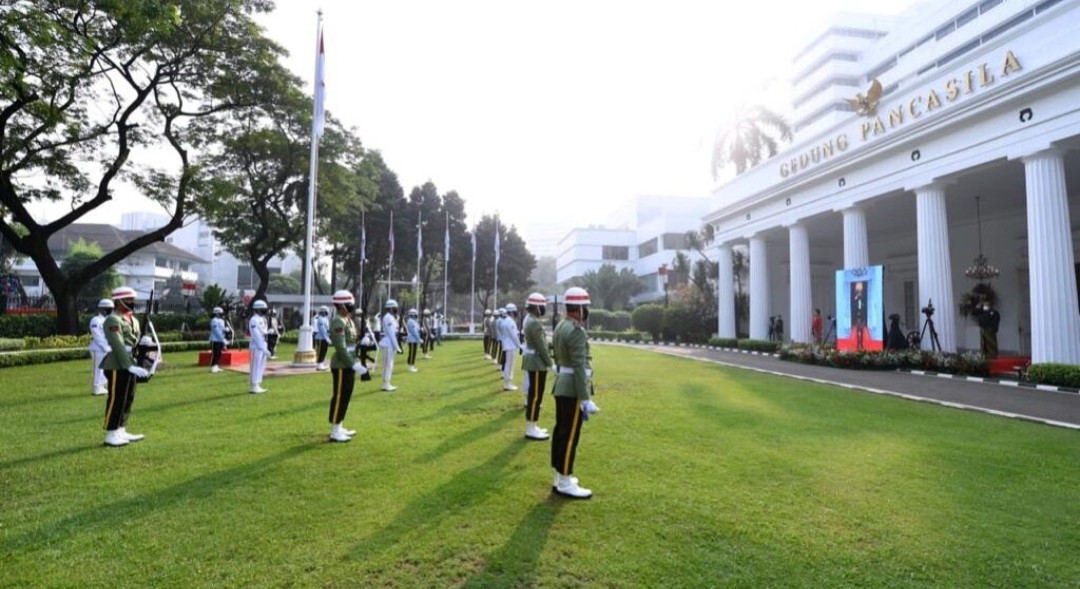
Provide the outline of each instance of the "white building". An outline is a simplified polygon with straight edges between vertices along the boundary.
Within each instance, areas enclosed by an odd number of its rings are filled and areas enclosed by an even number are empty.
[[[992,283],[998,293],[1002,318],[999,341],[1003,354],[1030,352],[1033,361],[1080,363],[1080,317],[1078,313],[1075,210],[1080,200],[1080,42],[1080,2],[1073,0],[987,0],[956,3],[940,0],[919,4],[898,17],[840,21],[798,54],[794,82],[797,141],[783,153],[716,189],[713,210],[703,218],[716,229],[721,275],[719,334],[734,337],[731,247],[750,246],[750,337],[765,339],[770,314],[784,313],[792,341],[809,342],[812,308],[834,309],[836,269],[884,265],[884,311],[901,315],[908,329],[919,329],[923,318],[918,311],[932,299],[938,311],[934,318],[943,350],[979,349],[978,327],[958,314],[959,297],[975,284],[963,271],[981,251],[1002,272]],[[854,105],[837,97],[871,96],[875,79],[882,89],[878,104]]]
[[[653,301],[663,297],[663,288],[657,272],[662,265],[670,267],[677,251],[686,253],[692,263],[701,258],[700,254],[686,247],[685,232],[701,229],[703,215],[709,210],[710,199],[703,197],[639,196],[628,201],[611,215],[607,225],[573,229],[559,241],[557,264],[557,282],[562,283],[609,263],[619,270],[630,267],[646,286],[647,290],[631,302]]]

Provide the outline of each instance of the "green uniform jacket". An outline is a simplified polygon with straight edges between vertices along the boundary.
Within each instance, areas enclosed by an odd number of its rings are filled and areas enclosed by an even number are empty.
[[[103,370],[126,370],[134,364],[134,359],[129,349],[133,349],[140,337],[140,331],[137,322],[132,315],[123,313],[117,310],[110,314],[105,320],[103,324],[106,340],[109,345],[110,350],[99,366]]]
[[[532,315],[527,315],[524,322],[524,331],[525,349],[523,353],[522,369],[528,371],[546,371],[552,363],[549,353],[543,325],[539,319]]]
[[[572,319],[568,318],[560,322],[553,335],[555,361],[560,370],[555,382],[554,395],[562,397],[575,397],[581,400],[586,400],[590,398],[591,385],[589,344],[585,329]],[[572,374],[562,372],[572,368]]]
[[[330,329],[330,336],[334,351],[330,365],[332,369],[351,368],[358,360],[350,351],[348,344],[357,340],[357,331],[352,320],[339,314],[332,319]]]

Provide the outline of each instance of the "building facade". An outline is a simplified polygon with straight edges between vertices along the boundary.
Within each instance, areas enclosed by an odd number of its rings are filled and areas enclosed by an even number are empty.
[[[791,340],[809,343],[812,309],[836,312],[835,271],[879,265],[884,267],[883,312],[899,314],[907,330],[920,330],[927,321],[921,310],[932,302],[937,312],[932,316],[943,351],[979,349],[979,327],[959,313],[960,298],[977,284],[964,273],[980,255],[1001,271],[990,283],[997,292],[1002,319],[998,337],[1003,354],[1029,354],[1033,362],[1080,363],[1080,307],[1077,300],[1076,229],[1073,223],[1080,184],[1080,35],[1080,2],[1073,0],[989,0],[961,3],[938,1],[922,3],[896,18],[870,20],[871,27],[832,26],[796,58],[796,83],[805,83],[821,63],[820,48],[844,36],[860,40],[843,55],[842,80],[830,86],[828,74],[816,83],[831,90],[820,106],[804,108],[801,129],[790,149],[715,190],[713,210],[703,218],[714,226],[720,269],[720,336],[734,337],[731,248],[746,245],[750,260],[750,337],[765,339],[770,314],[786,313]],[[847,108],[835,99],[835,88],[849,88]],[[809,116],[827,105],[836,106],[824,117]]]

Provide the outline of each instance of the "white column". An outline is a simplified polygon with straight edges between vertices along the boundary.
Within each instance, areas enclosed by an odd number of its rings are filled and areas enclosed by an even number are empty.
[[[1063,152],[1051,150],[1037,153],[1024,159],[1026,184],[1028,251],[1030,282],[1032,362],[1053,362],[1080,364],[1080,320],[1074,270],[1074,259]]]
[[[719,286],[718,309],[718,335],[722,338],[736,338],[735,298],[732,248],[730,244],[721,244],[718,248],[718,256],[719,272],[718,276]]]
[[[750,318],[749,335],[751,339],[764,340],[768,339],[768,325],[770,298],[768,274],[769,269],[768,264],[767,245],[764,237],[759,234],[750,238],[749,242],[750,288]]]
[[[949,239],[944,186],[940,184],[931,184],[915,190],[917,201],[917,230],[919,297],[917,303],[920,309],[932,301],[936,311],[932,318],[935,325],[942,352],[956,352],[955,337],[957,305],[953,293]],[[922,349],[931,350],[931,335],[928,328],[922,341]]]
[[[801,222],[789,226],[790,291],[790,312],[786,330],[790,335],[791,341],[798,343],[812,343],[811,324],[812,319],[810,254],[808,232],[806,227]]]
[[[843,210],[844,248],[844,269],[867,267],[869,264],[867,227],[865,212],[862,208],[855,206]]]

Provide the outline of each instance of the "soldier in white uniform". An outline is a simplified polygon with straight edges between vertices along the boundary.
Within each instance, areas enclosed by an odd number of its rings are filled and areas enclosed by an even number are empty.
[[[399,324],[397,316],[398,310],[398,303],[393,299],[389,299],[386,303],[384,312],[382,316],[382,337],[379,344],[383,355],[383,376],[382,391],[393,392],[397,387],[393,386],[390,381],[393,373],[395,354],[402,351],[398,339]]]
[[[497,322],[497,331],[503,354],[502,363],[504,387],[503,391],[515,391],[519,389],[513,384],[515,357],[520,345],[520,336],[516,321],[517,317],[517,306],[511,303],[505,306],[506,316]]]
[[[250,376],[250,394],[259,394],[268,391],[261,386],[267,362],[271,355],[268,347],[267,336],[268,327],[266,317],[268,306],[265,300],[257,300],[252,305],[253,312],[249,320]]]
[[[114,308],[113,302],[108,299],[102,299],[97,306],[99,313],[90,320],[89,328],[91,337],[89,348],[92,365],[92,394],[96,396],[107,395],[106,385],[107,381],[104,371],[100,367],[101,363],[105,356],[110,350],[103,327],[106,317],[111,314]]]

